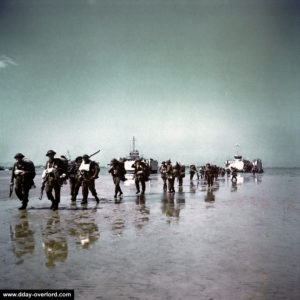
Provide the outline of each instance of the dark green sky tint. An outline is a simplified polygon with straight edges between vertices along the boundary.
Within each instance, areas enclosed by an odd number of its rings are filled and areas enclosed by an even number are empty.
[[[260,157],[266,166],[300,166],[300,141],[299,137],[300,95],[299,81],[300,59],[300,5],[295,1],[105,1],[90,0],[7,1],[0,3],[0,85],[1,119],[0,162],[10,161],[14,154],[20,151],[39,163],[45,161],[45,152],[51,148],[62,154],[69,150],[73,156],[94,151],[100,148],[104,151],[97,158],[105,164],[113,157],[126,155],[133,135],[137,137],[138,147],[145,155],[154,157],[160,160],[169,158],[188,163],[203,163],[208,161],[220,164],[234,154],[234,145],[239,142],[243,156],[249,159]]]

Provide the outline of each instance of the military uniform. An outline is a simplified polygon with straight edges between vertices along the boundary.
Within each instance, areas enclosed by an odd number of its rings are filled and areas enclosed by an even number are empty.
[[[111,161],[111,165],[112,164],[109,170],[109,173],[111,173],[115,187],[115,192],[114,197],[116,198],[118,193],[119,193],[120,197],[123,193],[120,187],[120,182],[124,177],[125,174],[124,173],[123,167],[121,163],[115,159]]]
[[[183,178],[185,177],[185,166],[177,163],[177,166],[176,166],[178,170],[177,174],[179,175],[177,175],[178,181],[178,185],[181,186],[182,186],[183,182]]]
[[[197,174],[197,178],[199,179],[199,176],[195,165],[190,165],[190,181],[192,181],[195,174]]]
[[[43,181],[47,182],[46,183],[46,191],[47,197],[52,203],[51,207],[50,208],[54,210],[57,210],[60,202],[60,197],[61,187],[63,183],[63,179],[66,174],[64,174],[64,167],[65,169],[64,163],[61,159],[57,158],[54,158],[55,154],[57,153],[52,150],[49,150],[46,155],[50,158],[49,159],[45,166],[45,170],[42,176]],[[54,189],[54,193],[55,197],[54,197],[52,193]]]
[[[205,175],[208,185],[209,186],[213,185],[214,177],[213,169],[212,168],[210,164],[207,164],[205,168]]]
[[[163,190],[166,191],[167,191],[167,166],[165,162],[163,161],[159,169],[159,171],[161,175],[161,177],[163,181]]]
[[[26,209],[28,201],[29,191],[34,184],[33,180],[35,176],[35,169],[34,164],[30,161],[26,159],[24,159],[24,155],[20,153],[19,153],[15,155],[15,159],[19,160],[14,164],[12,171],[11,179],[10,184],[13,185],[15,178],[15,192],[20,201],[22,201],[22,206],[18,209]]]
[[[80,156],[75,159],[75,161],[69,166],[68,170],[68,174],[70,187],[71,200],[76,202],[76,198],[78,194],[80,186],[82,184],[79,171],[79,168],[82,162],[82,157]]]
[[[135,170],[134,169],[135,179],[135,183],[137,191],[136,194],[140,193],[140,182],[141,184],[142,190],[142,194],[146,193],[145,192],[146,187],[145,182],[147,178],[147,173],[148,171],[146,166],[143,162],[139,161],[136,161],[132,166]]]
[[[100,168],[98,164],[94,161],[90,160],[88,155],[83,155],[83,160],[79,168],[81,178],[82,182],[82,192],[83,198],[81,203],[83,204],[87,203],[88,194],[90,190],[96,201],[99,202],[100,201],[97,195],[97,193],[95,187],[95,179],[97,179],[100,171]]]
[[[170,193],[171,193],[175,192],[174,185],[175,179],[175,175],[173,171],[173,168],[169,159],[167,162],[167,169],[168,185],[168,189]]]

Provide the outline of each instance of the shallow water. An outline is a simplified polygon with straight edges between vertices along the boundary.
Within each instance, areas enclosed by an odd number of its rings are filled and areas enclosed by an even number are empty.
[[[300,202],[299,195],[300,169],[269,169],[262,175],[246,174],[239,176],[237,185],[225,177],[218,180],[210,190],[204,182],[195,180],[191,185],[187,177],[181,190],[177,186],[175,196],[162,192],[162,181],[158,175],[153,175],[147,185],[145,197],[136,196],[133,181],[129,180],[122,187],[125,196],[116,202],[113,198],[113,185],[110,175],[102,173],[96,185],[101,201],[98,205],[91,197],[86,207],[80,204],[81,196],[73,206],[70,201],[68,185],[63,187],[60,209],[54,212],[49,209],[50,204],[45,195],[42,201],[38,200],[40,185],[40,175],[36,179],[37,188],[30,191],[29,210],[20,212],[16,209],[20,204],[15,195],[9,200],[8,195],[9,172],[0,172],[0,199],[1,203],[0,218],[0,251],[1,255],[0,288],[22,288],[41,289],[48,288],[75,289],[75,299],[300,299]]]

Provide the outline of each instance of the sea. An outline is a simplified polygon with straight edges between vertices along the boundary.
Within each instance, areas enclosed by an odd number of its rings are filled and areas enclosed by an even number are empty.
[[[41,184],[41,170],[35,178],[36,189],[30,190],[28,209],[24,211],[19,211],[20,202],[14,193],[9,199],[9,185],[10,171],[0,171],[0,289],[75,289],[75,299],[214,299],[300,299],[300,169],[266,169],[263,174],[239,174],[237,182],[233,183],[229,177],[219,177],[212,187],[208,187],[204,179],[190,181],[188,172],[181,188],[175,183],[175,194],[163,192],[162,180],[158,174],[153,174],[147,183],[145,196],[137,195],[133,178],[129,176],[127,181],[122,183],[123,197],[114,199],[114,185],[107,169],[102,168],[96,187],[100,201],[98,205],[90,194],[87,205],[81,205],[81,191],[75,204],[70,201],[69,184],[63,185],[59,211],[50,210],[50,202],[44,193],[43,199],[39,200]]]

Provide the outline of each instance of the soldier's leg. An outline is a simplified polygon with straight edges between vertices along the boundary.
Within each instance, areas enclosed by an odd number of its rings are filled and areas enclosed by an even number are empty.
[[[54,208],[55,210],[58,209],[58,206],[60,202],[60,198],[61,186],[59,183],[57,183],[54,185],[55,197],[55,206]]]
[[[31,185],[25,184],[23,184],[22,189],[23,196],[23,200],[22,203],[23,203],[22,207],[25,209],[27,206],[29,199],[28,200],[29,194],[29,192]]]
[[[146,187],[145,182],[145,180],[143,179],[141,180],[142,190],[142,194],[146,193],[145,192]]]
[[[171,191],[174,192],[175,192],[174,186],[175,182],[175,178],[173,178],[171,184]]]
[[[15,193],[20,201],[23,201],[23,197],[22,186],[21,178],[19,176],[16,178],[15,187]]]
[[[183,182],[183,180],[182,176],[180,176],[178,177],[179,185],[180,186],[182,186]]]
[[[75,178],[73,177],[69,178],[70,191],[71,199],[72,200],[73,200],[75,192],[75,184],[76,186],[75,182]]]
[[[82,183],[82,192],[83,198],[81,203],[87,203],[88,191],[88,181],[85,181],[85,179]]]
[[[170,193],[172,190],[172,186],[171,188],[172,182],[171,184],[172,179],[168,178],[168,189]]]
[[[115,190],[115,194],[116,196],[119,191],[120,195],[123,194],[121,189],[120,186],[120,179],[121,178],[117,177],[115,179],[116,188]]]
[[[46,187],[45,188],[47,197],[52,203],[50,209],[53,209],[55,201],[55,200],[52,194],[53,186],[53,185],[52,181],[48,181],[46,184]]]
[[[97,202],[99,202],[99,197],[98,199],[97,193],[95,187],[95,180],[90,180],[89,183],[88,188],[89,186],[89,189]]]
[[[79,190],[82,184],[80,180],[76,179],[75,181],[74,194],[72,200],[75,201],[76,201],[77,196],[79,192]]]
[[[136,177],[135,182],[135,183],[137,191],[136,193],[139,193],[140,191],[139,181]]]
[[[163,178],[163,190],[166,191],[167,191],[167,179],[165,178]]]

